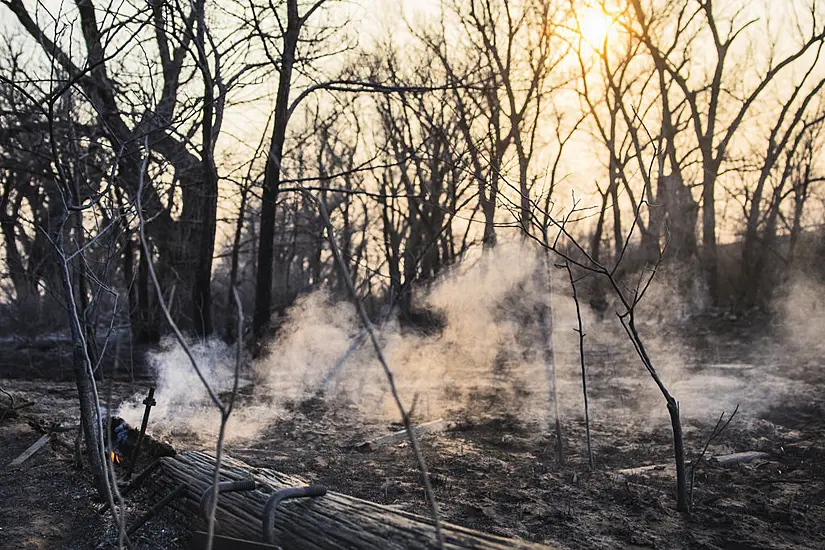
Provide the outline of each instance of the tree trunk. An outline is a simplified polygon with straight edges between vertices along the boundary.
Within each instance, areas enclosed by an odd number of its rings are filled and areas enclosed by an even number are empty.
[[[533,209],[530,198],[530,187],[528,183],[528,177],[529,159],[523,149],[519,132],[515,131],[515,139],[519,166],[520,215],[520,223],[522,231],[522,236],[526,238],[532,230]]]
[[[205,4],[204,0],[198,0],[196,7],[198,21],[197,28],[197,46],[200,68],[204,83],[204,92],[202,122],[201,166],[202,180],[199,186],[198,206],[199,232],[195,252],[196,262],[192,293],[193,321],[196,334],[202,338],[209,336],[213,332],[211,280],[217,218],[218,175],[214,160],[214,147],[215,143],[214,126],[215,106],[214,85],[206,52],[206,41]]]
[[[241,198],[231,251],[231,257],[230,272],[227,299],[227,309],[230,313],[227,318],[226,329],[227,336],[230,340],[243,335],[235,335],[236,317],[240,312],[235,311],[236,306],[233,296],[233,289],[236,287],[239,264],[239,260],[241,241],[243,235],[244,217],[246,212],[247,198],[249,188],[247,184],[244,184],[241,193]]]
[[[760,239],[760,247],[754,264],[755,278],[754,285],[756,289],[753,305],[767,311],[778,280],[777,276],[779,271],[775,264],[778,257],[777,250],[777,226],[779,215],[779,205],[785,181],[784,178],[774,191],[765,227]]]
[[[593,259],[597,262],[601,262],[601,243],[604,230],[604,224],[608,198],[609,194],[603,192],[601,205],[595,229],[590,239],[590,253]]]
[[[719,288],[718,255],[716,236],[715,197],[715,188],[716,168],[705,165],[705,180],[703,184],[702,225],[702,263],[710,300],[712,305],[718,306],[720,302]]]
[[[68,211],[64,211],[53,235],[53,239],[60,264],[60,276],[69,313],[69,322],[73,346],[73,371],[78,392],[81,416],[81,426],[87,445],[87,453],[95,486],[99,495],[104,501],[108,499],[103,460],[101,452],[100,421],[98,403],[95,397],[91,372],[91,366],[84,343],[84,331],[74,299],[75,291],[70,275],[69,267],[65,260],[65,224],[69,217]]]
[[[800,186],[795,186],[794,209],[789,241],[788,260],[788,266],[794,266],[796,251],[802,231],[802,218],[805,204],[807,200],[808,190],[808,184],[806,180]]]
[[[217,174],[213,164],[209,167],[204,166],[204,180],[199,186],[202,194],[198,201],[200,209],[198,237],[194,253],[196,262],[192,292],[193,322],[196,334],[200,337],[207,337],[213,332],[212,313],[212,302],[211,281],[217,220],[217,201],[218,189]]]
[[[155,316],[156,304],[152,302],[152,292],[150,288],[149,275],[148,260],[142,246],[140,246],[139,251],[138,272],[136,281],[137,289],[137,301],[136,310],[132,320],[133,339],[137,343],[155,343],[159,341],[160,337],[158,325],[155,321]]]
[[[400,244],[402,240],[402,236],[399,228],[394,225],[394,211],[389,201],[394,201],[394,199],[389,197],[390,189],[387,180],[390,177],[386,174],[380,178],[381,188],[381,198],[379,199],[381,207],[383,238],[389,273],[390,281],[390,285],[391,303],[398,299],[402,290],[402,283],[400,251]]]
[[[697,250],[696,235],[696,226],[698,211],[698,206],[691,196],[689,188],[685,186],[678,174],[668,174],[663,177],[662,182],[665,187],[665,202],[667,210],[668,227],[670,234],[669,248],[675,260],[682,262],[688,262],[696,257]]]
[[[7,187],[0,203],[0,227],[2,231],[6,261],[10,278],[14,287],[17,303],[22,304],[29,299],[31,289],[22,258],[17,245],[16,232],[16,224],[19,216],[19,212],[22,202],[23,194],[18,190],[10,211],[6,210],[12,182],[6,182]]]
[[[91,310],[90,312],[87,266],[83,254],[81,254],[75,259],[77,276],[77,308],[78,316],[82,324],[86,346],[88,356],[92,365],[97,365],[98,356],[96,328],[93,321],[90,320]],[[86,244],[85,234],[83,226],[83,211],[80,211],[75,214],[76,224],[74,228],[76,245],[81,250]]]
[[[666,214],[666,209],[662,203],[663,199],[663,189],[660,165],[660,175],[657,179],[657,190],[655,196],[652,189],[648,188],[647,196],[649,217],[648,218],[647,230],[641,233],[641,246],[643,253],[644,261],[653,264],[659,262],[660,250],[660,245],[659,243]]]
[[[619,180],[615,173],[611,177],[611,184],[610,192],[613,205],[613,222],[614,244],[614,256],[617,260],[621,256],[624,245],[624,238],[621,217],[621,210],[619,206],[618,186]]]
[[[288,105],[293,68],[301,24],[298,14],[297,0],[287,0],[287,26],[284,38],[284,46],[279,73],[279,84],[276,99],[273,133],[267,158],[262,194],[261,216],[256,281],[256,295],[253,316],[253,331],[256,338],[260,338],[269,324],[271,316],[273,260],[276,203],[280,185],[282,158],[288,120]]]
[[[759,253],[759,243],[758,226],[764,189],[769,173],[769,169],[763,168],[753,194],[747,216],[745,235],[743,244],[742,259],[744,294],[743,301],[745,306],[752,306],[756,303],[759,290],[759,275],[756,269]]]
[[[156,264],[170,276],[163,278],[163,289],[167,293],[173,285],[179,298],[171,307],[180,327],[186,331],[191,331],[200,336],[211,334],[211,272],[216,225],[217,179],[215,172],[207,170],[193,158],[193,164],[186,166],[178,166],[175,171],[180,183],[183,205],[177,235],[163,236],[166,245],[172,244],[174,253],[171,263],[165,262],[161,256]],[[162,238],[156,233],[152,241],[157,245]],[[206,176],[204,172],[210,172],[212,176]]]
[[[687,488],[687,480],[684,447],[683,432],[681,423],[679,403],[670,393],[658,375],[635,325],[632,310],[629,321],[622,320],[628,335],[633,343],[637,353],[665,399],[671,422],[673,437],[675,466],[676,470],[677,486],[676,502],[678,511],[685,513],[690,512]]]

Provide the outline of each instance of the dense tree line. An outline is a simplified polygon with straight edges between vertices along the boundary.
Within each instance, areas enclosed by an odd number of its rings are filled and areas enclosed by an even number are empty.
[[[596,260],[627,254],[627,273],[657,261],[660,252],[703,288],[709,305],[766,306],[782,278],[810,255],[822,217],[822,147],[825,23],[817,2],[798,0],[787,10],[708,0],[635,0],[625,3],[554,0],[443,0],[436,12],[401,23],[385,34],[358,39],[359,20],[379,7],[326,1],[99,3],[77,0],[50,11],[35,1],[2,0],[6,29],[0,57],[0,213],[4,309],[35,324],[61,326],[53,304],[67,305],[55,243],[62,241],[76,303],[90,336],[116,316],[137,341],[156,341],[165,330],[149,267],[154,267],[174,319],[189,334],[234,336],[232,287],[239,287],[256,339],[270,334],[275,318],[301,294],[322,286],[341,292],[315,199],[324,200],[359,292],[375,314],[387,304],[408,321],[416,319],[414,293],[472,250],[521,235],[544,239],[570,206],[570,189],[584,205],[576,230]],[[145,215],[145,242],[140,241],[138,208]]]

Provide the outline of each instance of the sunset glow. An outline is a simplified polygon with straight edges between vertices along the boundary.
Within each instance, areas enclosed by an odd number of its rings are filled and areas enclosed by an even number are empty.
[[[292,548],[598,548],[659,547],[825,548],[825,52],[825,0],[0,0],[0,433],[4,438],[0,515],[0,548],[177,548],[206,546]]]
[[[614,22],[610,16],[599,9],[589,8],[578,17],[578,29],[583,39],[593,47],[599,49],[603,46],[606,39],[609,39],[614,30],[613,28]]]

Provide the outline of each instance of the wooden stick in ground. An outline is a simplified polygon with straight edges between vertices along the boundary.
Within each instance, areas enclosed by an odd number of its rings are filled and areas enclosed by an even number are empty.
[[[594,469],[594,462],[591,443],[588,396],[587,385],[585,355],[583,325],[580,304],[577,292],[576,282],[573,276],[572,269],[569,262],[565,262],[563,267],[567,270],[572,290],[572,295],[575,305],[577,317],[577,327],[575,330],[579,337],[579,349],[583,397],[586,432],[586,442],[588,455],[589,467]]]
[[[440,514],[431,484],[426,464],[424,459],[408,413],[402,402],[395,383],[393,374],[384,356],[382,348],[375,333],[373,326],[358,296],[348,268],[341,254],[335,238],[326,203],[323,198],[316,198],[307,192],[309,197],[317,201],[319,205],[319,210],[326,228],[327,238],[337,264],[362,323],[367,331],[374,348],[377,357],[387,379],[394,400],[399,411],[416,460],[420,471],[425,492],[430,507],[439,548],[444,548],[444,539],[441,527]]]
[[[560,410],[555,351],[556,347],[555,336],[555,324],[553,306],[553,281],[550,257],[550,251],[545,248],[542,260],[543,269],[538,272],[547,277],[548,289],[548,300],[546,304],[542,304],[539,315],[539,323],[544,346],[544,352],[545,374],[549,388],[550,398],[552,402],[556,439],[557,460],[561,464],[565,464],[563,433],[560,418]]]

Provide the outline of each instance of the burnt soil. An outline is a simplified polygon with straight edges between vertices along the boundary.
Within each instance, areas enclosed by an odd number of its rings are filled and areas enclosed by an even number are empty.
[[[516,537],[561,548],[825,549],[825,367],[816,353],[787,346],[777,353],[770,329],[757,330],[746,323],[707,319],[679,342],[693,353],[693,369],[698,373],[716,366],[715,378],[748,376],[748,384],[788,382],[788,388],[778,400],[743,407],[701,460],[697,458],[722,411],[717,409],[684,415],[686,456],[696,464],[692,515],[676,512],[671,434],[666,415],[646,411],[651,405],[635,398],[634,385],[606,374],[621,368],[640,370],[632,357],[591,351],[591,395],[594,468],[588,466],[582,415],[568,408],[563,415],[564,461],[560,463],[554,431],[524,419],[495,391],[447,412],[448,430],[422,438],[422,446],[442,515],[450,522],[508,537]],[[75,469],[72,450],[77,420],[74,386],[66,382],[4,378],[0,387],[32,405],[0,421],[0,548],[113,548],[116,531],[108,513],[100,513],[87,471]],[[315,397],[293,405],[255,441],[228,446],[228,453],[257,467],[267,467],[328,485],[329,489],[425,515],[429,514],[414,461],[406,441],[365,453],[356,450],[360,442],[401,428],[391,422],[366,419],[357,408]],[[170,513],[147,523],[134,539],[136,548],[187,548],[189,531],[182,520]],[[16,470],[5,467],[45,432],[59,425],[68,428]],[[766,452],[763,458],[730,466],[719,466],[710,456],[745,451]],[[129,497],[126,508],[132,519],[148,508],[152,499],[140,491]],[[114,401],[141,390],[141,382],[113,384]],[[179,450],[205,447],[194,439],[171,441]],[[750,365],[747,371],[724,367],[730,364]],[[628,473],[621,470],[653,466]],[[1,394],[0,406],[9,401]]]

